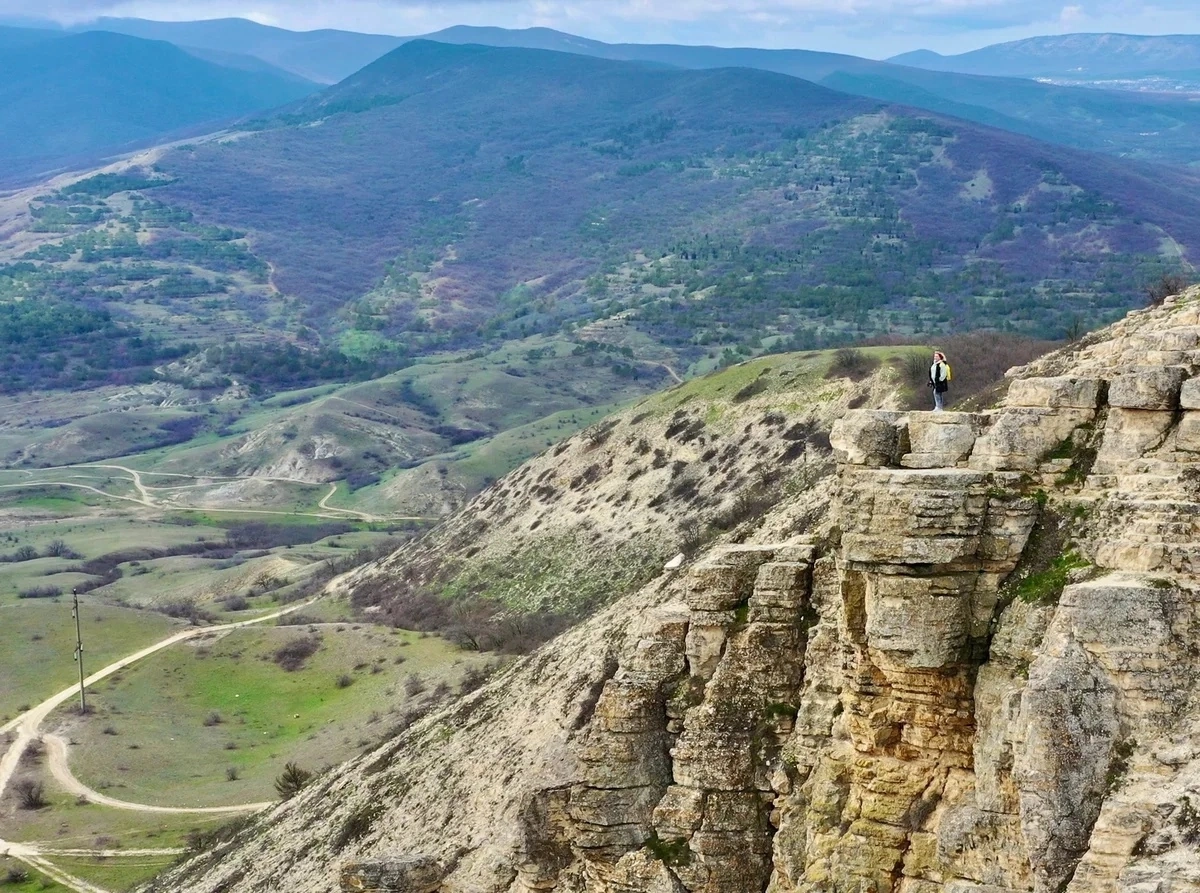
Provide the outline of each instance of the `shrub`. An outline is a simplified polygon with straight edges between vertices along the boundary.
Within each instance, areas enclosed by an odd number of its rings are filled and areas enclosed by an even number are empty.
[[[0,556],[0,562],[7,563],[17,563],[34,560],[39,557],[37,550],[31,546],[26,545],[18,548],[12,553]]]
[[[879,360],[859,350],[847,347],[838,349],[834,354],[829,370],[826,377],[831,378],[845,377],[857,382],[868,376],[873,370],[879,366]]]
[[[414,697],[424,692],[427,688],[427,684],[420,675],[413,673],[406,678],[404,689],[407,696]]]
[[[1166,299],[1180,294],[1188,288],[1190,283],[1186,277],[1178,274],[1166,274],[1144,288],[1144,292],[1149,306],[1158,306],[1164,303]]]
[[[667,840],[661,839],[656,832],[652,832],[645,845],[653,857],[669,866],[679,867],[690,863],[691,855],[689,844],[686,838],[678,838]]]
[[[487,680],[490,674],[490,667],[473,666],[468,668],[461,678],[459,685],[459,692],[464,695],[472,692],[480,688]]]
[[[14,885],[27,883],[30,878],[29,873],[19,866],[14,865],[7,867],[2,883],[6,885]]]
[[[1200,811],[1193,804],[1190,797],[1185,796],[1178,799],[1178,809],[1174,817],[1174,824],[1179,829],[1184,842],[1193,845],[1200,843]]]
[[[226,780],[230,782],[233,782],[238,780],[240,776],[239,770],[235,767],[228,767],[225,772]]]
[[[219,725],[224,722],[222,715],[216,711],[211,711],[204,719],[202,724],[206,727],[211,727]]]
[[[315,777],[312,772],[301,768],[294,763],[289,762],[285,766],[284,771],[275,779],[275,789],[282,800],[287,800],[292,798]]]
[[[318,651],[321,646],[321,639],[314,635],[296,637],[287,642],[275,651],[273,657],[275,663],[288,672],[300,670],[309,658]]]
[[[250,606],[248,601],[244,596],[238,595],[234,595],[226,598],[221,602],[225,610],[232,612],[238,612],[247,610]]]
[[[1075,552],[1069,551],[1058,556],[1045,570],[1032,574],[1024,579],[1017,585],[1016,594],[1024,602],[1040,605],[1056,604],[1064,589],[1071,571],[1089,567],[1088,562]]]
[[[40,810],[49,804],[44,795],[44,788],[42,783],[29,779],[21,779],[14,783],[13,787],[20,808],[26,810]]]
[[[235,836],[248,827],[254,821],[255,815],[242,815],[226,823],[210,829],[195,829],[189,832],[186,837],[186,843],[189,854],[196,854],[206,852],[214,849],[221,844],[231,841]]]
[[[47,546],[42,554],[46,557],[55,557],[73,560],[81,559],[82,555],[70,547],[62,539],[55,539]]]
[[[342,689],[348,688],[354,684],[354,680],[352,676],[344,673],[337,677],[335,684],[337,688]]]
[[[154,609],[169,617],[186,620],[194,626],[215,619],[211,613],[200,608],[194,599],[188,598],[176,598],[155,605]]]
[[[62,592],[61,588],[54,586],[40,586],[22,590],[18,594],[19,599],[40,599],[57,598],[61,596]]]
[[[769,380],[764,373],[734,394],[731,402],[738,403],[744,402],[766,391],[769,387]]]

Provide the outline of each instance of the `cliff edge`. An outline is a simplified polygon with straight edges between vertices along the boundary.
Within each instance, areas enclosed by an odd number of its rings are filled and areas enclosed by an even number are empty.
[[[1002,406],[982,413],[848,411],[832,430],[836,477],[793,498],[818,502],[822,510],[790,511],[807,529],[763,525],[779,541],[719,545],[676,575],[666,574],[539,650],[482,689],[412,727],[376,751],[326,774],[302,794],[262,815],[232,840],[189,861],[153,885],[161,891],[303,891],[683,893],[1111,893],[1200,892],[1200,529],[1200,290],[1194,290],[1014,372]]]

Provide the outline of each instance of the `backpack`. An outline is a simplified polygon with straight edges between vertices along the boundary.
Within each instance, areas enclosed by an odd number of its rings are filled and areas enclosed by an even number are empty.
[[[945,380],[948,382],[952,381],[952,372],[951,367],[949,363],[943,360],[943,364],[945,367],[946,373]]]

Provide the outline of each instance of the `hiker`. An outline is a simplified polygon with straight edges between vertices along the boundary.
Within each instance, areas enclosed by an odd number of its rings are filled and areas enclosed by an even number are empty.
[[[933,389],[935,412],[944,410],[944,396],[952,379],[951,369],[943,353],[936,350],[933,355],[933,362],[930,368],[928,385]]]

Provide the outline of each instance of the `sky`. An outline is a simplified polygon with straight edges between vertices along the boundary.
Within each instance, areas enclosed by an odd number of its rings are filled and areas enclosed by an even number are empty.
[[[1111,31],[1141,34],[1200,33],[1200,0],[937,0],[451,0],[437,3],[426,0],[0,0],[0,16],[51,17],[65,24],[75,24],[106,15],[171,20],[241,17],[296,30],[331,28],[411,36],[458,24],[487,25],[517,28],[545,26],[605,41],[699,43],[729,46],[790,47],[833,51],[878,58],[922,48],[954,54],[998,42],[1045,34]]]

